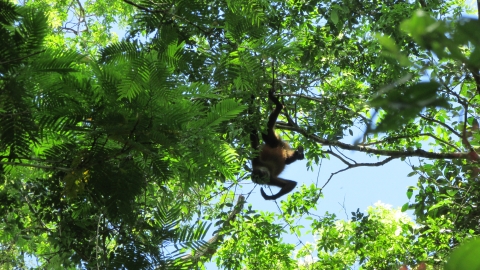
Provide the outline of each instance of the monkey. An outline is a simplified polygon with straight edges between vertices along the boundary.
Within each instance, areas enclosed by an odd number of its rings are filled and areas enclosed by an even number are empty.
[[[284,170],[285,166],[295,161],[304,159],[304,150],[302,146],[298,147],[296,150],[292,150],[289,144],[283,141],[275,131],[275,124],[280,113],[284,106],[274,94],[274,90],[269,90],[269,99],[275,104],[275,108],[269,116],[267,127],[267,133],[262,133],[263,145],[259,146],[259,138],[257,130],[253,129],[250,135],[252,149],[260,151],[252,160],[252,172],[251,177],[253,182],[260,184],[272,185],[282,188],[276,195],[267,195],[261,187],[261,195],[266,200],[275,200],[284,195],[292,191],[296,186],[297,182],[290,180],[279,178],[278,175]]]

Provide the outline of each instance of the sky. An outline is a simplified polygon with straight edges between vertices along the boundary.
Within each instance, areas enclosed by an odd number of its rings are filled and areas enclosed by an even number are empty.
[[[394,207],[400,207],[409,200],[406,196],[408,186],[416,185],[417,179],[415,176],[407,178],[407,174],[412,171],[408,164],[398,159],[396,159],[382,166],[376,167],[358,167],[340,173],[334,176],[326,186],[323,191],[324,198],[321,198],[318,203],[318,211],[321,213],[328,212],[337,214],[339,218],[346,219],[350,218],[350,212],[355,211],[358,207],[362,211],[366,210],[368,206],[372,206],[376,202],[381,201]],[[304,184],[309,185],[317,181],[318,170],[320,169],[320,173],[318,182],[319,186],[323,186],[332,173],[345,168],[347,166],[332,156],[330,160],[326,159],[323,160],[321,167],[317,166],[314,171],[306,171],[306,160],[299,161],[287,166],[281,177],[297,181],[299,185]],[[366,162],[373,163],[384,159],[387,157],[369,157],[362,153],[349,151],[345,153],[350,158],[358,162]],[[258,191],[254,194],[252,204],[257,200],[263,200]],[[263,210],[272,210],[266,202],[259,204],[263,208],[268,208]],[[345,210],[349,215],[345,216]]]
[[[386,204],[392,205],[392,208],[400,208],[409,201],[406,194],[408,186],[416,186],[418,176],[406,177],[412,170],[408,163],[418,164],[417,160],[405,160],[395,159],[382,166],[374,167],[356,167],[335,175],[323,190],[323,198],[319,199],[316,211],[311,211],[317,215],[322,216],[327,212],[336,214],[338,219],[350,220],[352,213],[358,209],[362,212],[366,212],[367,208],[380,201]],[[331,174],[345,168],[345,164],[332,156],[330,160],[323,159],[321,166],[314,166],[314,171],[307,171],[306,164],[308,160],[301,160],[288,165],[280,177],[299,182],[294,192],[303,184],[307,185],[316,184],[318,176],[318,186],[322,187],[326,182]],[[246,201],[252,204],[254,209],[281,213],[274,201],[266,201],[261,197],[259,184]],[[388,157],[368,157],[365,153],[350,151],[343,151],[346,156],[360,163],[374,163],[380,161]],[[352,137],[342,141],[353,143]],[[272,190],[275,194],[279,190],[272,186]],[[412,211],[407,211],[408,215],[413,219]],[[277,199],[278,203],[287,196]],[[414,201],[414,195],[410,201]],[[298,241],[294,235],[295,241]]]
[[[323,198],[318,199],[317,210],[310,212],[321,217],[327,212],[336,214],[338,219],[349,220],[352,212],[356,212],[357,208],[364,214],[368,207],[379,201],[385,204],[392,205],[392,208],[401,208],[408,200],[406,193],[409,186],[416,186],[418,176],[406,177],[413,169],[406,163],[410,160],[403,161],[396,159],[380,167],[357,167],[340,173],[334,176],[323,190]],[[323,186],[331,174],[347,166],[332,155],[330,160],[323,159],[321,166],[314,166],[314,171],[308,171],[306,166],[307,160],[301,160],[288,165],[280,177],[298,182],[296,189],[292,193],[299,189],[302,184],[309,185],[317,183],[317,176],[319,188]],[[280,204],[288,195],[283,196],[275,201],[265,201],[260,193],[260,185],[257,185],[247,200],[247,204],[252,204],[254,209],[260,211],[269,211],[277,213],[281,213],[276,203]],[[360,163],[374,163],[382,160],[387,157],[369,157],[364,153],[349,151],[343,151],[346,156]],[[282,239],[287,243],[298,244],[299,240],[296,235],[284,234]],[[301,243],[313,242],[313,235],[305,234],[300,237]],[[309,229],[311,221],[304,219],[298,222],[306,227],[304,231]],[[243,185],[243,192],[248,193],[253,189],[253,185]],[[208,263],[205,268],[209,270],[218,269],[214,263]],[[351,144],[355,141],[354,137],[348,137],[341,141]],[[279,189],[272,186],[272,192],[276,193]],[[412,211],[407,211],[408,215],[413,219]],[[418,161],[414,160],[410,162],[418,165]],[[211,233],[207,233],[207,239],[211,237]],[[271,194],[267,187],[266,193]],[[357,138],[360,134],[354,134]]]

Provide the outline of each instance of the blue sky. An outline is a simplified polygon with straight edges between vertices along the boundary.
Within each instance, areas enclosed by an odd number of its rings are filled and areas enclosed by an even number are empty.
[[[416,186],[418,176],[406,177],[412,170],[406,162],[396,159],[380,167],[358,167],[339,173],[333,177],[323,191],[323,198],[319,199],[316,210],[311,213],[322,216],[327,212],[336,214],[339,219],[347,220],[351,218],[351,212],[355,212],[359,208],[361,212],[366,212],[368,207],[379,201],[390,205],[394,208],[399,208],[408,201],[406,194],[408,186]],[[323,186],[333,172],[346,168],[343,163],[332,156],[330,160],[324,158],[321,167],[316,166],[314,171],[306,171],[306,160],[297,161],[287,166],[281,177],[299,182],[296,189],[303,184],[310,185],[317,182],[317,176],[319,187]],[[254,210],[281,212],[274,201],[265,201],[260,194],[260,185],[257,185],[247,200],[247,204],[252,204]],[[387,157],[369,157],[363,153],[348,151],[343,153],[357,162],[368,163],[375,163]],[[296,235],[283,234],[284,242],[298,244],[299,240]],[[300,236],[303,243],[314,241],[313,236],[309,234]],[[308,230],[310,222],[304,219],[298,222],[306,227],[304,231]],[[254,185],[243,185],[243,192],[248,193]],[[214,263],[206,263],[206,269],[218,269]],[[287,194],[276,201],[280,205],[282,199],[286,198]],[[272,190],[275,194],[279,190],[272,186]],[[207,239],[211,237],[211,233],[207,233]],[[266,193],[270,194],[267,187]],[[409,216],[413,218],[410,211]]]
[[[379,201],[390,205],[394,208],[399,208],[408,201],[406,194],[408,186],[416,186],[418,176],[406,177],[412,170],[408,163],[419,164],[416,159],[403,161],[396,159],[384,165],[376,167],[356,167],[335,175],[326,186],[323,191],[323,197],[318,200],[317,211],[311,212],[322,217],[327,212],[336,214],[338,218],[347,220],[351,218],[351,212],[355,212],[359,208],[361,212],[366,212],[367,207]],[[332,156],[330,160],[323,159],[321,166],[315,166],[313,171],[307,171],[306,160],[297,161],[287,166],[281,177],[299,182],[296,189],[303,184],[309,185],[316,183],[318,178],[318,187],[323,186],[331,174],[345,168],[345,164]],[[257,210],[280,212],[275,201],[264,201],[260,193],[260,186],[257,185],[248,200]],[[360,163],[374,163],[382,160],[387,157],[369,157],[364,153],[349,151],[344,151],[346,156]],[[286,196],[276,200],[279,204]],[[275,194],[278,189],[272,186],[272,190]],[[413,218],[412,211],[408,215]],[[251,188],[244,186],[244,190]]]

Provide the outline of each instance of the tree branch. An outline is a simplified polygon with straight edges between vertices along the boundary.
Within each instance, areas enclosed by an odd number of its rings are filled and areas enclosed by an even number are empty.
[[[347,167],[331,174],[330,176],[322,187],[321,189],[323,189],[330,181],[333,177],[333,176],[337,174],[348,170],[356,167],[367,166],[373,167],[380,166],[381,166],[397,158],[398,157],[389,157],[385,159],[382,161],[374,163],[356,163],[354,164],[347,162],[337,154],[329,150],[326,152],[338,158],[347,165]]]
[[[69,168],[53,166],[48,166],[33,164],[22,163],[14,162],[0,162],[0,164],[6,165],[19,166],[36,168],[45,169],[57,170],[65,172],[69,172],[73,170],[74,169]]]
[[[150,10],[146,7],[139,5],[131,1],[127,0],[124,0],[122,1],[137,8],[144,11],[150,12],[152,10]]]
[[[190,254],[182,257],[182,260],[189,260],[198,261],[202,257],[206,257],[211,258],[215,253],[218,247],[218,245],[223,239],[223,234],[220,233],[231,226],[231,222],[235,219],[236,215],[242,210],[245,202],[245,197],[242,195],[240,195],[235,206],[232,210],[220,229],[212,238],[208,240],[207,246],[196,251],[194,255]]]
[[[462,138],[461,134],[448,125],[438,120],[425,116],[420,114],[419,116],[424,119],[428,121],[431,121],[436,123],[444,127],[454,134],[460,138]]]
[[[375,145],[388,142],[392,142],[398,140],[407,138],[425,136],[431,137],[440,142],[451,147],[457,151],[461,151],[458,147],[444,140],[433,134],[429,133],[419,133],[417,134],[412,136],[408,135],[404,135],[392,137],[387,137],[381,140],[371,142],[367,143],[363,143],[360,145],[364,146]]]
[[[307,138],[326,146],[335,146],[345,150],[356,151],[384,156],[388,156],[393,158],[408,157],[419,157],[433,159],[467,159],[469,156],[469,152],[442,153],[430,152],[421,149],[400,151],[398,150],[384,150],[366,147],[361,145],[353,145],[345,143],[338,141],[327,140],[313,134],[310,134],[306,131],[297,126],[294,126],[283,123],[277,123],[276,125],[278,128],[297,132],[301,134]]]

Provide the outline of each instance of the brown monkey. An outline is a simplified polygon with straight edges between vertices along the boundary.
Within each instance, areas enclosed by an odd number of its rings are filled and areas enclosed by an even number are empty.
[[[259,147],[259,138],[257,130],[253,130],[250,136],[252,147],[255,150],[259,150],[259,154],[252,159],[252,181],[256,183],[276,186],[282,188],[277,194],[269,196],[265,194],[263,188],[261,188],[261,194],[265,200],[274,200],[288,193],[294,189],[297,183],[297,182],[277,177],[284,169],[286,164],[290,164],[297,160],[304,159],[304,150],[301,145],[297,150],[292,150],[288,143],[281,140],[279,136],[275,131],[275,124],[280,113],[284,107],[275,95],[273,90],[269,90],[269,98],[276,106],[273,112],[270,114],[267,126],[267,134],[262,133],[262,137],[265,144]]]

